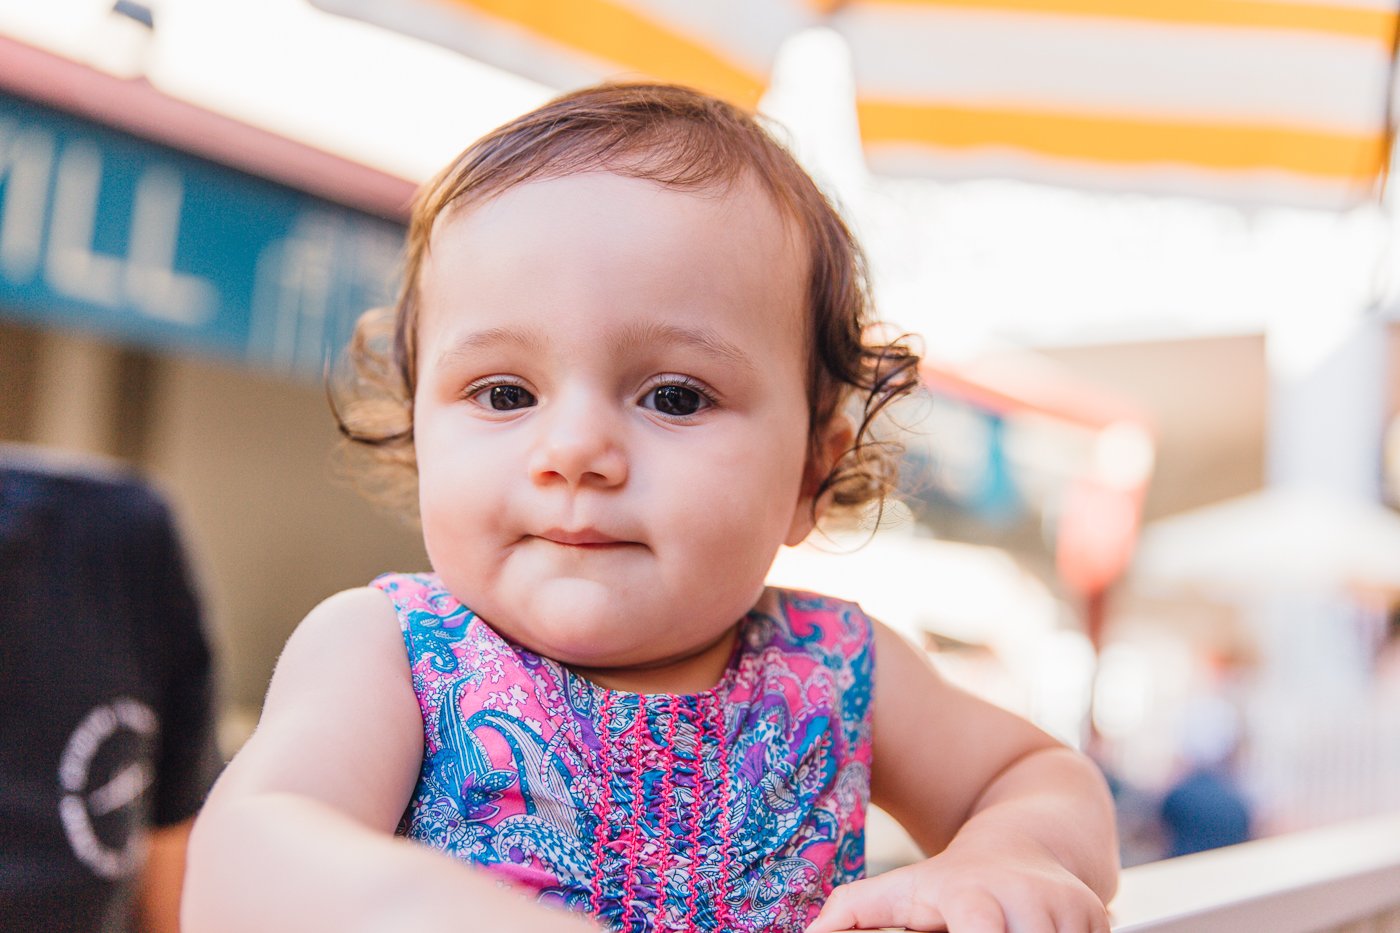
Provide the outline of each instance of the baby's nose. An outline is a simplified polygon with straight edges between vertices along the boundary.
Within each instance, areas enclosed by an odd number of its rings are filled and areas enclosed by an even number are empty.
[[[532,480],[537,484],[564,483],[572,487],[593,486],[604,488],[621,485],[627,480],[628,466],[616,415],[596,406],[562,405],[542,419],[542,432],[530,459],[529,468]]]

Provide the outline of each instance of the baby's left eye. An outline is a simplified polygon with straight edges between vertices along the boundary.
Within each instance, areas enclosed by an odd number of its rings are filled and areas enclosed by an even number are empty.
[[[643,400],[643,405],[666,415],[682,417],[694,414],[710,404],[709,399],[699,390],[688,386],[676,384],[665,384],[648,391]]]

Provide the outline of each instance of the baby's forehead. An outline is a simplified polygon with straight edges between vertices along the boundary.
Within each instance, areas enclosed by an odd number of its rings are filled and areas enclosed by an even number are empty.
[[[423,318],[479,316],[482,309],[527,308],[540,303],[559,310],[609,306],[634,310],[647,306],[653,314],[689,308],[698,314],[729,307],[746,309],[745,314],[777,320],[784,331],[799,342],[807,329],[807,264],[803,242],[763,189],[750,180],[721,189],[682,189],[614,172],[591,172],[525,182],[474,203],[467,199],[443,211],[433,231],[433,243],[418,283]]]
[[[670,280],[673,294],[687,282],[697,290],[729,289],[735,301],[778,287],[787,307],[790,295],[798,310],[795,334],[805,332],[807,282],[811,265],[807,239],[756,178],[741,178],[723,186],[680,187],[617,172],[597,171],[532,179],[477,199],[465,199],[443,211],[435,225],[420,283],[426,304],[466,293],[460,283],[489,281],[503,288],[531,288],[536,277],[578,275],[581,263],[608,275],[646,269],[646,278]]]
[[[567,252],[610,242],[638,263],[650,265],[665,261],[667,253],[723,252],[736,267],[749,267],[755,262],[766,262],[767,275],[784,276],[806,270],[807,241],[792,218],[756,179],[745,177],[722,185],[676,186],[622,172],[600,170],[534,178],[494,191],[471,192],[442,209],[431,228],[425,259],[428,268],[479,262],[493,263],[523,253],[546,265]]]

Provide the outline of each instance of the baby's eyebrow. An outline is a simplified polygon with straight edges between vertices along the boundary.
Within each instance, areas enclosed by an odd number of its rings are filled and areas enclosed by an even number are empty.
[[[542,353],[546,345],[546,339],[540,331],[530,328],[495,327],[482,330],[463,333],[455,336],[439,355],[437,361],[439,365],[449,364],[461,357],[467,356],[476,351],[504,345],[511,345],[536,353]]]
[[[737,345],[727,340],[710,328],[702,326],[685,326],[656,322],[630,325],[617,334],[611,342],[614,350],[623,353],[660,344],[666,344],[687,346],[724,362],[735,364],[756,372],[758,368],[757,363]]]
[[[754,372],[760,371],[757,363],[737,345],[705,326],[686,326],[657,322],[630,324],[612,335],[608,342],[612,352],[622,355],[661,345],[678,345],[688,347],[721,361],[742,367]],[[505,345],[517,347],[538,355],[544,354],[550,339],[536,328],[494,327],[456,335],[440,354],[437,361],[440,366],[449,366],[458,359],[483,350]]]

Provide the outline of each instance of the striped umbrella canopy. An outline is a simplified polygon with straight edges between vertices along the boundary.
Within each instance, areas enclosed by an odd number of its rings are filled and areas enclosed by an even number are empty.
[[[1245,202],[1348,208],[1375,196],[1389,162],[1390,95],[1400,0],[704,0],[311,0],[317,6],[441,43],[477,59],[563,90],[603,79],[653,78],[689,84],[752,108],[760,101],[781,43],[803,29],[824,24],[842,35],[850,48],[860,132],[868,165],[876,172],[954,179],[1000,177],[1082,187],[1187,194]]]

